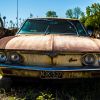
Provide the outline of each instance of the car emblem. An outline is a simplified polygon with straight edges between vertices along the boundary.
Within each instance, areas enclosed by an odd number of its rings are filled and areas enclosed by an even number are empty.
[[[71,58],[70,57],[69,62],[73,62],[77,61],[77,59]]]

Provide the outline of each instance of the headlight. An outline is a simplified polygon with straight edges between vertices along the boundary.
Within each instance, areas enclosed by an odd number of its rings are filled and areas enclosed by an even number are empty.
[[[15,63],[21,63],[22,59],[22,57],[17,53],[11,53],[10,55],[9,53],[9,58],[10,62]]]
[[[4,53],[0,53],[0,62],[2,63],[6,61],[7,59],[6,55]]]
[[[96,60],[95,55],[91,54],[87,54],[83,56],[82,59],[82,63],[85,65],[94,65]]]

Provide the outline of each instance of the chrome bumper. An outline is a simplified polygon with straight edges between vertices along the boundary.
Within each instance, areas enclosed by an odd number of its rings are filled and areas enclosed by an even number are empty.
[[[0,67],[4,68],[15,69],[19,69],[28,70],[41,71],[100,71],[100,68],[97,67],[93,68],[95,67],[91,68],[93,67],[90,68],[90,66],[85,67],[87,68],[82,68],[76,67],[78,68],[64,67],[54,67],[56,66],[48,67],[34,66],[20,66],[12,65],[0,64]]]
[[[49,79],[49,77],[50,76],[50,80],[51,78],[52,80],[52,76],[51,76],[50,75],[58,75],[59,76],[60,74],[61,78],[59,79],[72,78],[89,78],[96,77],[100,77],[100,68],[91,68],[90,70],[90,67],[82,68],[74,68],[58,67],[53,67],[55,66],[50,67],[34,66],[20,66],[10,65],[0,64],[0,74],[4,75],[2,76],[6,75],[11,76],[15,76],[30,77],[41,78],[41,75],[43,75],[43,77]],[[54,77],[53,79],[57,78],[57,79],[60,77]],[[45,77],[46,76],[48,77]]]

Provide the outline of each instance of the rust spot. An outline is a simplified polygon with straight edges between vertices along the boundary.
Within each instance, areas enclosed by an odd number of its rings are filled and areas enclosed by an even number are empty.
[[[0,39],[0,49],[5,49],[5,47],[9,41],[15,37],[16,36],[8,36],[10,37],[5,37]]]
[[[40,51],[56,51],[54,52],[60,51],[65,52],[63,51],[72,52],[100,52],[100,43],[99,45],[100,40],[98,39],[96,39],[88,37],[83,37],[73,36],[65,35],[55,34],[51,34],[45,35],[42,34],[38,35],[29,35],[11,36],[0,39],[0,49],[4,49],[19,50],[27,50],[31,51],[29,50]]]

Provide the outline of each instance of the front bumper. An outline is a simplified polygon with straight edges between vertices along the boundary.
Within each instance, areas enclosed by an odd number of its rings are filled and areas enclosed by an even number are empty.
[[[52,67],[54,66],[47,68],[49,67],[34,66],[18,66],[10,65],[0,64],[0,74],[2,74],[4,76],[14,76],[29,77],[39,78],[46,79],[59,79],[74,78],[89,78],[100,77],[100,68],[91,68],[90,70],[90,67],[83,68],[79,68],[78,66],[78,68],[58,67]]]

